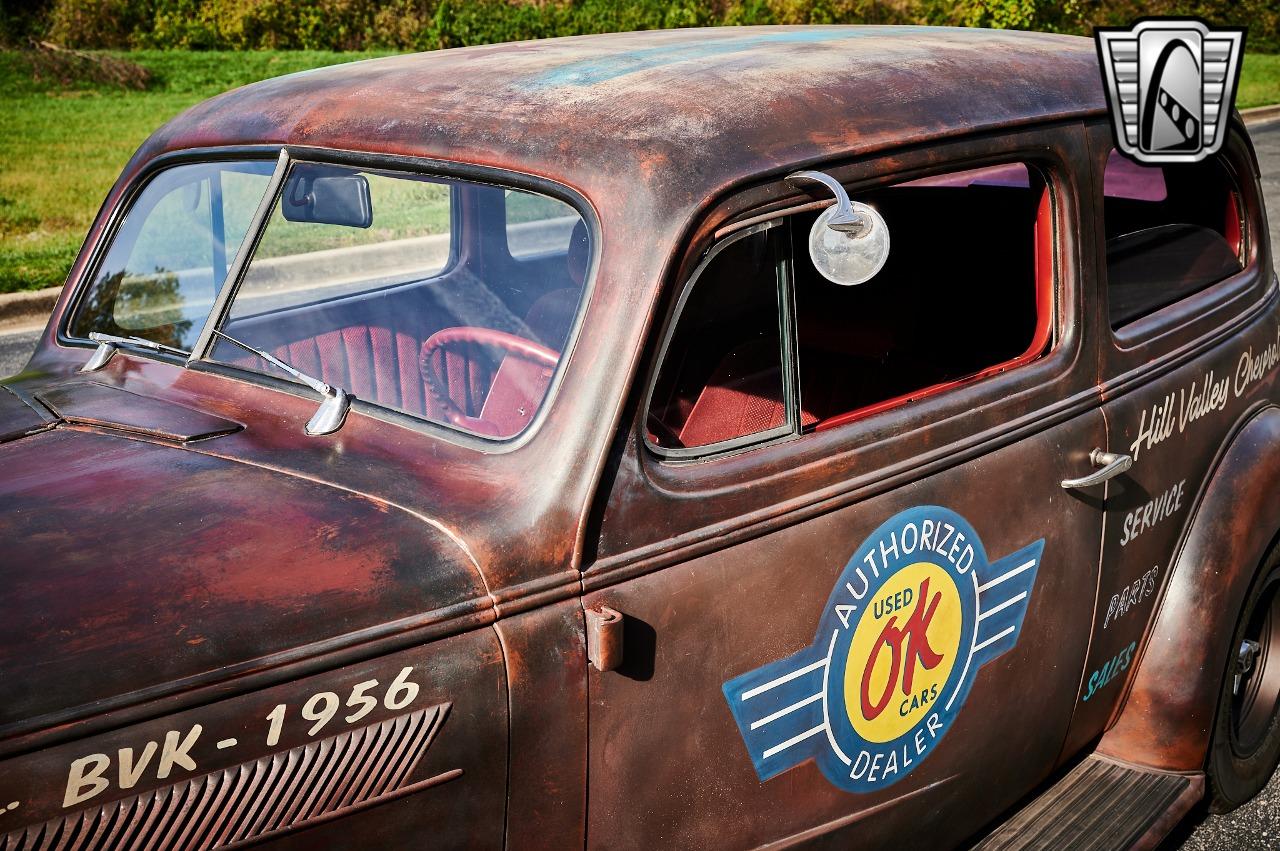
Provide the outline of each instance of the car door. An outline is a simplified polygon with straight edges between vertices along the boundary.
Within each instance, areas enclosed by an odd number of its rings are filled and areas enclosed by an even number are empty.
[[[599,847],[745,847],[845,831],[864,847],[945,847],[971,835],[1047,777],[1058,763],[1088,646],[1100,544],[1099,500],[1060,483],[1090,470],[1089,452],[1106,444],[1090,342],[1094,318],[1079,296],[1091,234],[1076,227],[1075,173],[1086,164],[1079,127],[950,144],[829,170],[883,216],[893,245],[883,269],[862,287],[839,287],[818,276],[806,252],[815,204],[799,204],[762,218],[753,209],[769,188],[728,201],[715,239],[691,248],[632,429],[607,486],[593,562],[584,573],[585,609],[612,608],[624,616],[622,665],[590,674],[588,845]]]
[[[1138,165],[1114,150],[1110,129],[1100,123],[1090,128],[1098,272],[1101,302],[1107,305],[1101,345],[1110,451],[1131,458],[1132,467],[1107,485],[1098,605],[1094,618],[1094,636],[1068,748],[1077,747],[1099,736],[1126,695],[1126,680],[1141,658],[1143,638],[1155,613],[1201,489],[1224,443],[1256,405],[1274,364],[1277,331],[1273,322],[1255,313],[1265,287],[1253,235],[1266,232],[1254,211],[1260,208],[1248,152],[1240,140],[1232,137],[1222,152],[1197,164]],[[1207,601],[1174,601],[1196,609]]]

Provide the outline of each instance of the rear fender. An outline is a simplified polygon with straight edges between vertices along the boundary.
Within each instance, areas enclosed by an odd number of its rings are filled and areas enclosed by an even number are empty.
[[[1219,693],[1230,657],[1229,643],[1246,596],[1280,524],[1280,408],[1265,407],[1247,419],[1219,457],[1193,513],[1128,693],[1114,723],[1101,739],[1098,751],[1112,757],[1165,770],[1196,771],[1203,769],[1214,724]]]

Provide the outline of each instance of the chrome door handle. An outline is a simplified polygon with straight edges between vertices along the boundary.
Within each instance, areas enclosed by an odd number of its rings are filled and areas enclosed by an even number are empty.
[[[1099,448],[1095,448],[1090,454],[1090,462],[1101,468],[1083,477],[1062,480],[1061,486],[1066,489],[1083,488],[1100,484],[1130,469],[1134,460],[1129,455],[1106,452]]]

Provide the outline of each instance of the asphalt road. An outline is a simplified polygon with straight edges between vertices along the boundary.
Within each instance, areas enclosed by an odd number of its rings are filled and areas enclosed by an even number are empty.
[[[1280,847],[1280,772],[1263,793],[1247,805],[1226,816],[1207,816],[1198,812],[1185,822],[1163,847],[1167,851],[1271,851]],[[1263,189],[1267,203],[1271,244],[1280,248],[1280,121],[1251,131],[1261,164]],[[0,376],[16,373],[23,367],[42,329],[36,328],[0,334]]]
[[[30,356],[40,333],[42,329],[36,328],[9,332],[0,334],[0,376],[8,376],[21,370]]]

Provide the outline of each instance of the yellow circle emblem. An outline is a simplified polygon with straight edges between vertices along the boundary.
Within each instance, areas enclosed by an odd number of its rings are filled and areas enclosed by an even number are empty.
[[[855,731],[868,742],[885,743],[902,736],[920,721],[940,698],[956,660],[961,636],[963,614],[958,589],[949,571],[930,562],[918,562],[905,567],[888,579],[866,603],[850,643],[845,671],[844,692],[846,712]]]

